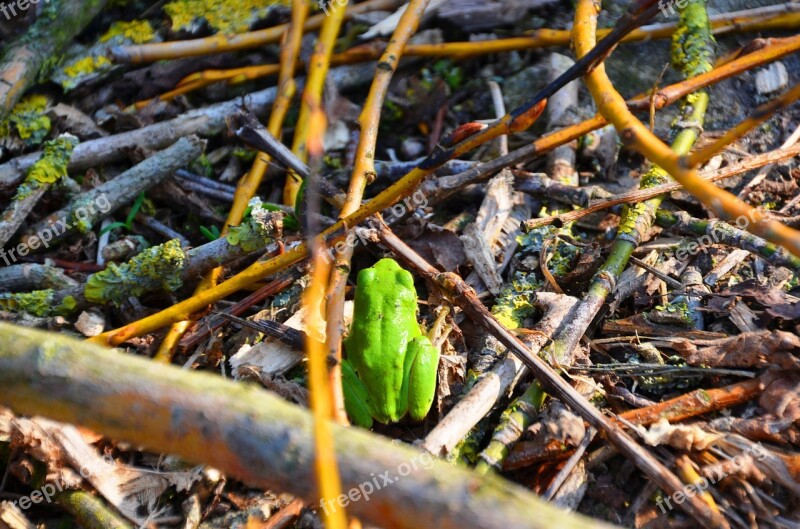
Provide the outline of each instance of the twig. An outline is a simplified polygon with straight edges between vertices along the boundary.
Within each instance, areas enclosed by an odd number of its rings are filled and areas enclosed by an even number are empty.
[[[222,238],[188,250],[181,247],[180,241],[176,239],[147,249],[121,265],[109,264],[106,269],[90,276],[85,283],[57,291],[51,289],[18,294],[0,293],[0,307],[11,312],[28,312],[36,316],[65,315],[85,307],[87,302],[104,304],[110,302],[119,304],[129,296],[162,289],[174,291],[186,281],[194,280],[208,271],[220,265],[253,253],[266,251],[275,252],[278,246],[273,241],[281,235],[281,223],[269,215],[256,214],[246,225],[234,228],[235,237]]]
[[[552,500],[580,460],[597,433],[595,429],[590,427],[586,432],[584,438],[556,476],[551,482],[548,488],[542,496],[548,500]]]
[[[18,188],[12,200],[0,218],[0,247],[4,246],[11,238],[33,209],[40,199],[52,185],[58,183],[62,178],[67,177],[67,166],[74,147],[79,140],[75,137],[67,134],[45,144],[42,158],[31,167],[25,180]]]
[[[60,210],[49,215],[28,230],[28,235],[22,239],[28,246],[34,249],[44,243],[46,233],[50,237],[46,242],[51,244],[77,231],[82,233],[90,230],[95,223],[108,217],[133,199],[138,194],[161,181],[178,169],[186,166],[201,154],[205,146],[205,141],[195,136],[188,136],[179,140],[173,145],[157,153],[120,175],[75,198]]]
[[[681,190],[683,186],[677,183],[667,183],[598,200],[582,209],[558,215],[528,220],[524,225],[527,230],[553,223],[560,223],[564,224],[575,221],[587,215],[622,204],[639,202],[650,199],[663,194]],[[779,163],[800,155],[800,145],[795,145],[788,147],[782,148],[765,153],[751,156],[733,165],[711,172],[701,173],[701,177],[710,182],[720,181],[769,164]]]
[[[0,267],[0,292],[36,290],[41,289],[62,289],[74,286],[78,284],[75,280],[65,275],[62,269],[46,264],[26,263]]]
[[[763,388],[761,379],[752,379],[727,386],[722,388],[706,389],[699,389],[672,399],[650,406],[632,410],[619,414],[620,418],[633,424],[646,426],[664,419],[672,423],[714,411],[727,408],[741,404],[756,397]]]
[[[310,337],[305,343],[305,349],[308,359],[308,382],[313,420],[314,446],[314,464],[322,505],[337,501],[342,490],[340,474],[332,432],[332,419],[334,415],[334,402],[328,374],[327,354],[323,336],[315,335],[321,324],[323,299],[330,273],[330,263],[324,255],[324,245],[314,218],[320,211],[320,200],[317,182],[321,177],[322,158],[324,154],[323,139],[327,122],[321,103],[321,93],[305,93],[307,98],[304,102],[308,115],[304,130],[303,144],[310,162],[310,172],[306,191],[308,215],[306,228],[311,258],[311,280],[302,297],[302,306],[305,311]],[[348,520],[344,511],[345,505],[341,505],[332,511],[323,508],[322,518],[326,526],[332,529],[346,529]],[[337,31],[341,22],[340,18],[331,23]],[[322,31],[331,30],[327,21]]]
[[[726,244],[730,246],[746,250],[762,258],[773,265],[786,267],[794,271],[800,270],[800,258],[790,253],[785,248],[770,243],[758,236],[738,228],[718,219],[710,219],[706,220],[694,218],[684,211],[672,212],[664,210],[659,210],[656,215],[656,222],[663,227],[676,230],[680,233],[686,234],[699,235],[702,242],[708,238],[708,242]]]
[[[302,161],[307,161],[308,155],[307,143],[308,139],[310,122],[313,112],[322,105],[322,94],[335,43],[345,16],[347,4],[342,5],[337,2],[329,4],[331,12],[324,20],[313,52],[309,60],[309,66],[306,83],[300,102],[300,108],[294,132],[291,151]],[[283,196],[283,204],[290,207],[296,207],[303,179],[289,170],[285,180]]]

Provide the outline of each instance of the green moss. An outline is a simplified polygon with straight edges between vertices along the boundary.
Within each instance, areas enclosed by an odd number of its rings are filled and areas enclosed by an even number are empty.
[[[256,151],[251,149],[241,148],[237,148],[233,150],[232,155],[241,161],[250,163],[254,160],[256,155]]]
[[[15,134],[28,146],[37,145],[41,143],[50,131],[51,121],[45,113],[49,102],[48,98],[42,95],[31,95],[24,98],[14,106],[8,117],[0,122],[0,137],[9,137]]]
[[[56,292],[51,289],[22,293],[8,293],[0,294],[0,309],[11,312],[15,312],[19,313],[24,312],[39,317],[66,316],[73,312],[77,304],[75,298],[71,296],[67,296],[59,302],[56,296]]]
[[[257,205],[251,211],[250,217],[243,223],[238,226],[229,228],[228,232],[225,237],[227,242],[233,246],[238,246],[248,253],[256,251],[260,249],[264,249],[266,245],[273,241],[276,235],[276,212],[271,212]]]
[[[83,195],[74,202],[70,215],[69,220],[70,225],[80,233],[85,234],[91,231],[96,216],[90,213],[95,211],[95,203],[96,197],[89,195]]]
[[[201,154],[198,158],[193,161],[190,168],[193,172],[211,179],[214,175],[214,169],[212,164],[208,158],[205,154]]]
[[[712,70],[715,61],[714,40],[708,18],[705,0],[699,0],[694,2],[690,2],[681,10],[679,23],[672,38],[672,63],[687,79]]]
[[[654,165],[641,177],[640,184],[640,189],[653,187],[667,183],[670,181],[670,177],[668,173],[659,166]]]
[[[212,29],[223,34],[235,34],[247,31],[255,21],[266,16],[274,5],[288,5],[288,0],[239,0],[235,2],[229,2],[222,0],[174,0],[163,7],[172,22],[173,31],[184,30],[192,31],[195,23],[204,19]]]
[[[78,141],[76,137],[69,135],[63,135],[45,144],[43,154],[28,171],[25,181],[17,189],[14,200],[21,200],[40,187],[48,187],[67,175],[67,169],[72,152]]]
[[[667,319],[679,322],[687,326],[693,323],[692,315],[688,306],[684,298],[677,298],[677,299],[665,305],[659,305],[654,308],[654,313],[660,313],[661,319]]]
[[[622,216],[621,217],[618,229],[618,233],[623,234],[634,234],[637,230],[637,223],[640,217],[647,212],[648,206],[646,202],[635,203],[633,206],[628,205],[624,207]]]
[[[540,254],[545,241],[559,235],[572,236],[571,224],[560,228],[550,225],[533,229],[528,232],[517,237],[520,248],[520,256]],[[552,274],[556,276],[563,276],[572,270],[572,266],[579,252],[577,247],[560,239],[549,246],[548,255],[549,259],[547,265]],[[546,216],[551,213],[544,207],[539,215]]]
[[[186,260],[186,256],[176,238],[163,244],[145,250],[126,263],[119,265],[110,263],[104,271],[93,274],[88,280],[84,292],[87,301],[98,303],[112,302],[119,305],[127,296],[139,296],[149,291],[162,290],[174,291],[182,285],[182,275]]]

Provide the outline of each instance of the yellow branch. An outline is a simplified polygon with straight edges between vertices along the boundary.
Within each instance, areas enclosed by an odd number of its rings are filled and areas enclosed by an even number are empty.
[[[302,98],[301,105],[292,146],[292,151],[303,161],[307,161],[307,149],[306,144],[312,109],[321,107],[322,93],[335,42],[345,17],[346,8],[337,1],[329,4],[330,12],[324,22],[313,54],[310,59],[309,70]],[[301,177],[290,170],[286,178],[283,197],[284,204],[291,207],[296,205],[297,196],[302,183]]]
[[[333,414],[333,405],[332,394],[328,376],[328,366],[326,350],[322,336],[313,336],[315,330],[321,328],[321,314],[326,286],[330,271],[330,264],[324,254],[324,243],[320,237],[312,246],[312,264],[311,281],[303,296],[303,304],[308,322],[309,337],[306,341],[306,347],[309,363],[309,378],[310,400],[314,421],[315,466],[321,497],[324,504],[337,499],[341,492],[341,482],[337,462],[330,421]],[[319,178],[323,152],[323,140],[326,124],[326,117],[319,103],[310,107],[307,141],[308,151],[314,161],[311,165],[318,172],[310,178]],[[347,523],[344,508],[331,511],[324,510],[322,516],[327,529],[346,529]]]
[[[601,114],[616,127],[624,144],[638,151],[651,161],[664,169],[689,192],[724,219],[745,218],[748,230],[776,244],[783,246],[794,254],[800,256],[800,233],[768,218],[762,213],[711,183],[700,178],[697,171],[687,166],[685,161],[652,133],[649,129],[630,112],[623,97],[615,89],[606,74],[604,65],[600,64],[583,78]],[[587,15],[576,19],[574,47],[578,58],[582,57],[594,47],[596,40],[595,30],[599,3],[591,0],[581,0],[578,9]]]

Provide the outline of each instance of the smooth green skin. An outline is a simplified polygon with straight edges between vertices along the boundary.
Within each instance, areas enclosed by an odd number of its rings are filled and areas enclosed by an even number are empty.
[[[435,397],[439,352],[427,336],[422,335],[416,319],[417,309],[417,296],[411,274],[399,266],[395,260],[386,258],[381,260],[371,268],[364,269],[358,274],[354,305],[353,323],[345,345],[346,359],[342,361],[342,375],[346,409],[353,423],[370,429],[373,419],[385,424],[397,422],[408,413],[415,420],[422,420],[427,414]]]

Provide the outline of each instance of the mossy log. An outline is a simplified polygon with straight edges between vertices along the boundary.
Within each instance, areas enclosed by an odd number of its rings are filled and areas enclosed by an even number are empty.
[[[129,442],[158,452],[176,454],[192,462],[210,465],[255,486],[292,493],[319,507],[320,502],[315,485],[311,413],[253,385],[233,382],[208,373],[192,372],[109,350],[64,336],[0,323],[0,332],[5,338],[0,349],[0,403],[20,414],[39,415],[88,427],[116,440]],[[360,429],[333,424],[332,428],[344,491],[359,499],[339,497],[350,513],[386,528],[496,529],[519,528],[603,529],[611,526],[580,516],[563,513],[520,487],[493,476],[479,476],[469,469],[450,465],[427,454]],[[370,485],[374,491],[366,500],[360,493]]]
[[[43,12],[25,34],[5,48],[5,52],[0,60],[0,120],[4,117],[16,104],[28,88],[40,80],[46,80],[52,67],[58,63],[54,58],[61,56],[61,51],[101,10],[106,5],[106,0],[51,0],[44,4]],[[22,2],[16,2],[9,6],[9,10],[14,5],[20,10]],[[30,7],[39,3],[25,2]]]

